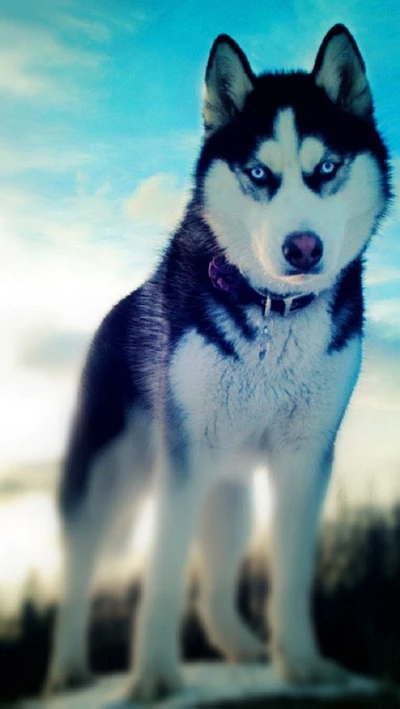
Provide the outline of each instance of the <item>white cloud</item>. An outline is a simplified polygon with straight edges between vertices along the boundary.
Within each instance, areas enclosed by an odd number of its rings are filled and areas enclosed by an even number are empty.
[[[337,442],[333,481],[329,492],[328,509],[340,510],[342,494],[350,504],[356,502],[390,505],[400,500],[400,460],[398,438],[400,427],[400,372],[398,364],[398,356],[400,335],[394,342],[376,337],[373,333],[373,328],[367,327],[364,349],[362,371],[343,423]]]
[[[14,367],[2,371],[0,382],[2,393],[0,401],[0,419],[2,423],[0,434],[1,457],[0,462],[0,475],[17,463],[33,461],[48,460],[59,458],[65,446],[70,421],[75,402],[78,378],[77,369],[55,377],[46,372],[19,367]]]
[[[63,145],[60,139],[54,147],[22,144],[13,147],[5,141],[0,139],[0,174],[9,176],[19,174],[25,174],[32,170],[36,171],[53,172],[61,172],[67,170],[80,168],[89,162],[93,158],[90,153]]]
[[[162,226],[170,228],[176,225],[183,213],[183,211],[188,199],[188,191],[179,188],[177,179],[175,175],[166,173],[161,173],[152,176],[143,181],[127,201],[126,204],[127,213],[136,220],[145,222],[153,225]]]
[[[12,94],[17,97],[29,98],[44,93],[50,93],[53,85],[48,79],[30,74],[23,56],[19,55],[17,51],[12,51],[2,48],[0,51],[0,92]]]
[[[97,69],[104,60],[105,56],[92,50],[84,50],[68,45],[61,40],[53,30],[33,24],[27,25],[1,17],[0,28],[0,91],[16,98],[25,98],[43,97],[52,102],[62,99],[68,99],[68,95],[74,95],[71,80],[71,69],[86,67]]]
[[[400,281],[400,268],[396,266],[383,266],[383,265],[373,269],[368,269],[366,273],[365,282],[367,286],[371,286],[380,285],[393,282],[394,281]]]
[[[399,335],[400,331],[400,306],[398,298],[384,299],[374,302],[368,304],[367,311],[367,317],[372,321],[377,322],[386,326],[388,334]]]
[[[137,8],[119,8],[119,12],[111,13],[97,2],[90,2],[83,5],[78,2],[39,1],[27,6],[26,19],[21,20],[21,13],[15,13],[15,3],[5,1],[0,10],[0,93],[19,99],[40,99],[52,103],[61,101],[70,103],[83,94],[77,86],[85,70],[96,70],[96,75],[109,58],[103,49],[114,37],[123,33],[133,33],[148,19],[146,14]]]
[[[92,40],[101,43],[109,41],[111,37],[111,32],[110,27],[107,23],[92,19],[84,19],[75,15],[66,13],[60,13],[58,18],[60,26],[65,30],[84,34]]]
[[[16,614],[24,593],[23,584],[27,582],[29,575],[31,581],[35,580],[35,590],[42,592],[46,588],[43,599],[53,595],[56,588],[60,567],[60,550],[61,533],[59,521],[53,500],[46,495],[36,493],[22,496],[10,503],[0,499],[0,577],[2,610],[6,613]],[[36,581],[40,588],[36,589]]]
[[[138,222],[128,218],[123,200],[113,197],[107,184],[90,193],[82,174],[78,179],[75,195],[51,204],[20,188],[4,188],[0,194],[2,217],[0,224],[0,330],[2,337],[0,356],[1,421],[0,466],[6,468],[15,463],[57,456],[61,454],[76,393],[76,387],[84,352],[93,332],[112,305],[142,282],[154,265],[157,249],[165,238],[159,234],[165,214],[164,207],[158,209],[159,223],[139,232]],[[60,365],[59,342],[70,348]],[[53,343],[55,349],[43,353],[43,342]],[[176,188],[176,205],[179,192]]]
[[[111,306],[142,281],[146,273],[134,267],[134,260],[125,245],[106,241],[98,243],[93,239],[91,229],[98,227],[98,221],[89,228],[72,213],[70,223],[64,213],[65,224],[47,223],[45,214],[41,217],[33,211],[35,227],[43,233],[48,229],[54,241],[36,241],[21,237],[11,231],[11,219],[0,224],[0,330],[1,334],[0,363],[0,419],[2,423],[0,434],[0,465],[8,466],[15,462],[52,457],[61,453],[76,390],[76,385],[85,347],[95,329]],[[70,351],[70,358],[61,368],[51,367],[47,359],[39,369],[37,361],[25,361],[24,352],[35,349],[45,339],[57,333],[80,333],[83,337],[76,337],[76,349]],[[25,217],[28,224],[31,215],[28,207]],[[99,220],[105,214],[100,209]],[[14,218],[20,228],[19,218]]]
[[[83,50],[65,42],[61,39],[53,28],[35,23],[26,24],[22,22],[17,22],[3,17],[0,26],[0,32],[1,46],[7,50],[9,58],[13,57],[20,58],[20,63],[26,65],[39,66],[43,69],[62,66],[64,67],[73,65],[80,66],[97,67],[105,56],[92,50]]]
[[[127,5],[123,13],[120,6],[118,13],[111,13],[106,9],[102,10],[99,2],[95,0],[83,7],[79,2],[71,3],[67,7],[63,6],[55,12],[52,6],[47,10],[47,16],[52,18],[59,28],[63,32],[83,34],[93,41],[101,43],[108,42],[114,34],[123,32],[133,33],[139,29],[144,23],[150,19],[149,11],[145,12],[137,7]]]

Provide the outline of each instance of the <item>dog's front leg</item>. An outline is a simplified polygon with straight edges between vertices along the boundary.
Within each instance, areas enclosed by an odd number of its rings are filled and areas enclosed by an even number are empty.
[[[268,607],[268,619],[272,637],[272,657],[281,675],[287,680],[296,682],[331,681],[343,681],[347,675],[346,671],[330,661],[320,656],[317,646],[311,615],[311,592],[319,515],[329,477],[332,460],[332,446],[316,444],[315,440],[307,445],[285,447],[271,455],[269,463],[274,500],[271,524],[270,557],[272,584],[272,592]]]
[[[128,688],[128,698],[144,701],[152,701],[177,691],[181,684],[179,668],[180,653],[179,642],[179,631],[185,576],[188,554],[203,503],[207,490],[207,475],[208,469],[199,471],[189,464],[186,470],[177,470],[169,459],[163,465],[163,474],[159,480],[156,503],[156,527],[145,579],[144,594],[135,633],[134,669],[133,676]]]

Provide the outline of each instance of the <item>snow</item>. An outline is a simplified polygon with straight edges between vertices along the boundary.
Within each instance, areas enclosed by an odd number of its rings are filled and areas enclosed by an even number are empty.
[[[350,682],[344,686],[319,685],[297,686],[287,684],[281,681],[270,666],[215,663],[187,663],[183,669],[185,685],[181,693],[150,705],[157,709],[187,709],[195,707],[214,707],[220,702],[232,700],[236,702],[253,699],[268,698],[320,698],[331,699],[355,696],[371,696],[379,693],[379,687],[377,683],[362,677],[354,676]],[[91,687],[57,696],[46,700],[37,699],[25,701],[20,705],[21,709],[137,709],[146,705],[124,701],[123,694],[127,679],[126,673],[100,678]]]

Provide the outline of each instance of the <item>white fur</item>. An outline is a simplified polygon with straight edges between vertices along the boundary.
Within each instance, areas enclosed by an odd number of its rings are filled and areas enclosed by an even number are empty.
[[[307,173],[311,173],[321,160],[324,158],[326,151],[324,144],[319,140],[311,137],[307,137],[302,142],[299,152],[299,163],[303,172]]]
[[[260,308],[254,307],[251,320],[259,329],[258,340],[250,345],[248,341],[238,337],[234,329],[225,324],[222,311],[218,323],[235,345],[240,360],[234,362],[222,356],[214,346],[205,344],[202,336],[194,331],[190,332],[178,347],[171,365],[171,382],[176,399],[190,418],[191,434],[200,446],[205,439],[217,455],[220,450],[224,459],[230,449],[234,457],[243,452],[245,456],[253,455],[266,430],[271,428],[286,429],[286,417],[297,404],[298,424],[314,415],[320,419],[323,402],[319,396],[320,391],[332,386],[334,391],[333,372],[324,369],[333,359],[324,355],[331,336],[326,298],[322,297],[294,317],[284,318],[274,313],[267,319],[263,319]],[[304,387],[315,389],[316,403],[301,395]],[[265,359],[260,361],[259,350],[265,341],[269,347]],[[228,469],[233,476],[235,469],[229,464]],[[268,327],[268,336],[263,333],[264,326]]]
[[[266,165],[274,173],[281,175],[285,167],[285,162],[282,147],[282,143],[285,139],[285,133],[292,134],[292,128],[290,121],[290,112],[285,112],[285,116],[281,115],[281,124],[280,137],[277,139],[269,139],[263,142],[257,152],[257,156],[258,160]],[[298,151],[297,141],[293,145],[292,140],[297,137],[294,134],[291,141],[285,150],[286,156],[290,160],[286,160],[286,165],[292,158],[298,152],[298,161],[302,170],[306,173],[311,173],[314,168],[322,159],[326,151],[324,144],[318,139],[310,137],[304,138]]]
[[[201,569],[201,590],[199,602],[199,612],[209,639],[214,646],[228,659],[236,661],[260,660],[266,654],[262,643],[250,630],[239,616],[236,607],[236,590],[239,570],[248,542],[253,520],[253,514],[250,483],[251,477],[248,470],[249,479],[244,483],[223,482],[214,486],[206,502],[206,507],[202,516],[198,542],[200,554],[199,558]]]
[[[308,189],[302,178],[302,171],[308,171],[319,147],[307,137],[302,143],[297,133],[292,109],[283,109],[276,118],[274,141],[268,140],[259,148],[258,155],[261,160],[264,155],[266,164],[273,159],[283,177],[283,184],[271,200],[258,201],[241,189],[237,176],[224,161],[216,159],[207,176],[205,186],[206,203],[205,216],[226,251],[229,260],[236,263],[255,288],[268,288],[277,293],[319,292],[333,285],[338,272],[353,259],[367,243],[384,204],[379,167],[371,153],[358,154],[350,166],[347,178],[337,192],[322,197]],[[285,275],[287,265],[282,252],[282,246],[287,235],[296,231],[310,231],[316,233],[322,241],[324,250],[320,274]]]
[[[284,167],[281,151],[278,141],[274,139],[268,139],[263,142],[257,152],[257,156],[258,160],[269,168],[274,173],[281,175]]]

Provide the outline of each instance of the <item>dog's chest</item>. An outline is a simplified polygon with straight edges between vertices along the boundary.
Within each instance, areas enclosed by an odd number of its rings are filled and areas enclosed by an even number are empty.
[[[237,328],[221,315],[218,325],[233,344],[238,357],[224,356],[215,345],[208,343],[196,330],[192,330],[183,338],[173,356],[170,369],[170,383],[173,397],[183,412],[191,435],[201,442],[206,442],[213,447],[238,448],[259,446],[273,428],[282,426],[295,417],[304,423],[315,405],[316,395],[324,386],[328,356],[326,352],[329,335],[329,321],[325,310],[314,320],[309,313],[298,313],[295,318],[283,318],[276,314],[264,320],[256,310],[253,314],[253,324],[257,329],[256,337],[251,342],[239,334]]]

